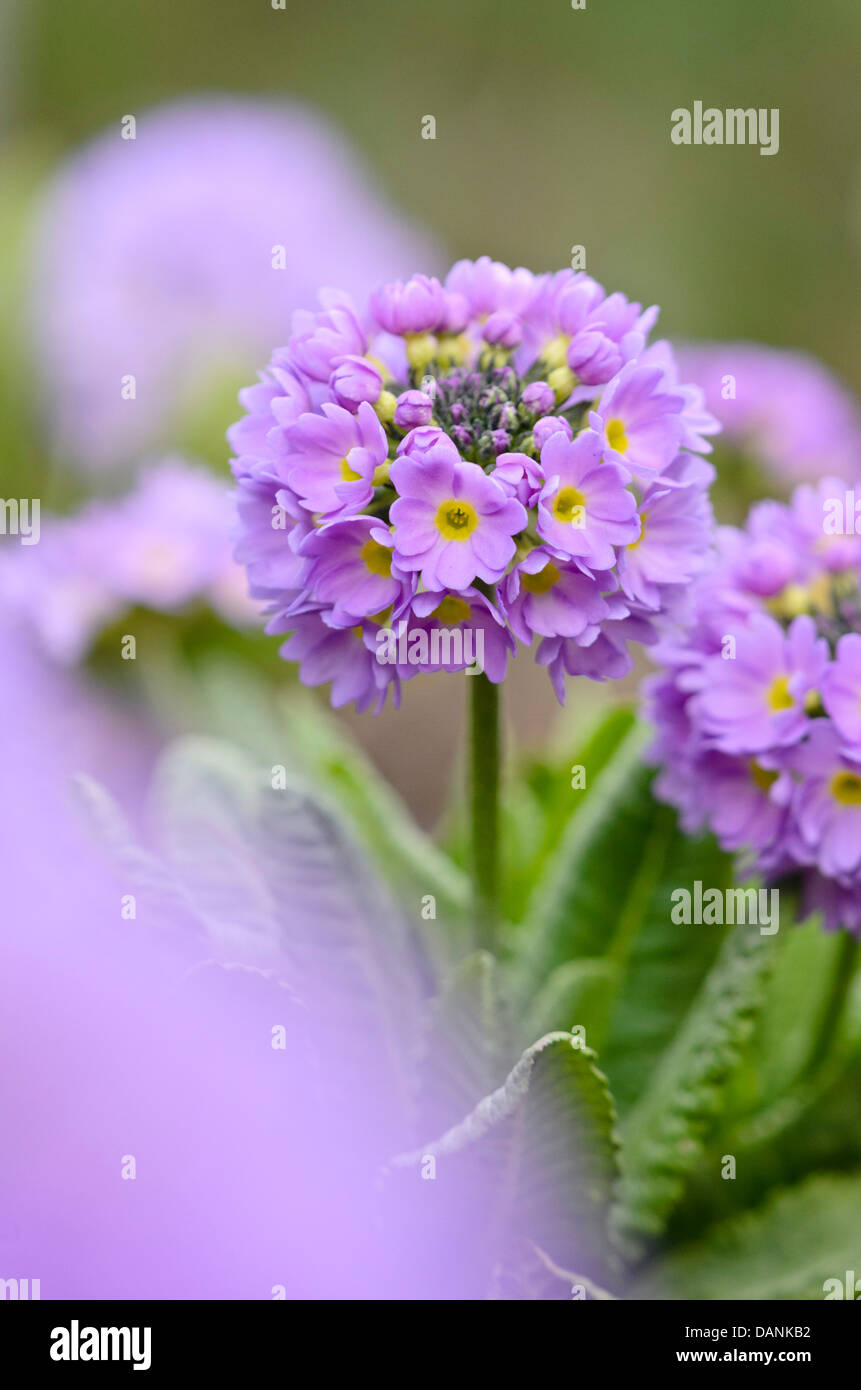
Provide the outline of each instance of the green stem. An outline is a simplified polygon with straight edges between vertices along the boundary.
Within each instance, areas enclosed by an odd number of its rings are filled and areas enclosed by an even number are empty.
[[[852,981],[860,940],[848,930],[844,930],[837,954],[829,994],[825,1004],[819,1030],[808,1064],[808,1075],[816,1075],[826,1060],[841,1025]]]
[[[499,688],[483,673],[467,677],[470,688],[470,781],[471,871],[475,928],[479,944],[488,949],[492,947],[498,918],[499,888],[498,862],[500,745],[499,716]]]

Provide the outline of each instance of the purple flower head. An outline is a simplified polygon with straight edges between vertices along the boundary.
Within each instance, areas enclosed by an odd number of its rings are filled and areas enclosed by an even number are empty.
[[[456,445],[448,435],[436,426],[425,426],[412,429],[397,446],[397,456],[407,455],[413,459],[423,459],[431,451],[444,450],[452,461],[457,462],[461,459]]]
[[[501,263],[492,261],[488,256],[482,256],[477,261],[461,260],[454,265],[446,278],[446,288],[462,296],[469,306],[472,317],[485,320],[498,311],[521,315],[526,308],[533,292],[535,280],[532,272],[522,267],[513,270]]]
[[[365,619],[349,627],[331,626],[324,611],[309,611],[304,613],[278,616],[267,624],[267,632],[280,632],[289,630],[291,634],[280,650],[285,659],[299,663],[300,680],[310,687],[331,683],[330,700],[335,709],[354,702],[359,713],[369,709],[378,714],[382,709],[390,689],[395,706],[400,703],[400,683],[396,670],[379,662],[376,657],[378,623]]]
[[[403,574],[393,562],[392,538],[387,528],[371,517],[361,516],[335,521],[319,529],[311,529],[299,547],[301,556],[309,562],[303,586],[310,601],[331,607],[329,620],[333,626],[353,626],[363,618],[374,616],[401,605],[414,589],[414,577]]]
[[[680,454],[664,475],[648,484],[639,511],[641,528],[639,536],[624,552],[624,565],[619,569],[623,590],[632,599],[653,610],[661,608],[666,585],[688,584],[704,567],[708,559],[713,521],[707,492],[715,471],[704,461],[689,454]]]
[[[530,551],[501,582],[499,590],[500,604],[516,637],[525,645],[531,645],[533,636],[574,638],[585,646],[598,635],[601,622],[611,614],[603,591],[614,589],[613,577],[609,574],[585,575],[574,563],[561,561],[558,554],[538,545]]]
[[[385,433],[371,406],[366,403],[360,405],[355,416],[338,405],[323,403],[320,414],[304,414],[287,432],[287,455],[284,465],[287,471],[287,481],[308,511],[333,516],[341,513],[358,511],[369,502],[373,492],[373,472],[386,460],[388,445]]]
[[[241,477],[238,481],[236,504],[239,523],[237,544],[234,553],[235,562],[246,565],[249,591],[256,598],[271,599],[291,590],[301,592],[309,562],[299,553],[302,538],[310,528],[310,523],[302,508],[289,491],[281,487],[277,478],[258,473],[255,477]]]
[[[812,487],[800,487],[789,504],[762,501],[753,508],[744,529],[721,528],[712,562],[692,579],[676,618],[676,630],[654,649],[661,673],[647,683],[646,708],[659,733],[651,757],[661,766],[655,788],[661,797],[679,808],[686,831],[713,830],[724,848],[744,855],[744,867],[774,882],[789,874],[800,881],[804,910],[821,912],[826,927],[861,931],[861,555],[850,547],[840,551],[823,539],[823,503],[835,489],[833,478]]]
[[[174,426],[222,381],[250,371],[274,343],[282,343],[294,308],[314,303],[318,286],[334,282],[360,297],[383,276],[402,273],[420,257],[429,265],[434,254],[427,237],[392,211],[354,148],[307,107],[269,99],[210,96],[183,100],[137,114],[137,141],[119,140],[114,126],[67,159],[50,182],[40,206],[33,242],[31,296],[36,359],[53,383],[45,402],[47,425],[61,453],[90,470],[127,465],[176,436]],[[134,398],[120,389],[125,375],[134,376]],[[63,255],[55,255],[57,228],[63,227]]]
[[[828,660],[827,643],[817,636],[815,625],[807,615],[795,619],[786,633],[773,618],[756,613],[736,639],[735,656],[710,658],[704,669],[704,687],[699,697],[699,711],[704,731],[714,746],[727,753],[754,753],[795,743],[807,733],[810,720],[806,696],[815,690]]]
[[[629,363],[607,386],[595,411],[589,415],[590,426],[603,436],[609,451],[635,472],[655,473],[663,471],[675,457],[681,444],[682,428],[681,413],[686,402],[680,392],[670,392],[663,389],[663,374],[660,368],[641,367],[636,363]]]
[[[541,450],[541,463],[546,481],[538,502],[538,532],[548,544],[562,554],[573,557],[584,569],[611,570],[617,562],[616,547],[629,545],[640,535],[640,526],[635,495],[626,488],[631,476],[619,465],[604,460],[605,449],[599,434],[588,429],[569,442],[561,433],[554,433]]]
[[[313,381],[328,382],[337,363],[346,356],[363,356],[367,347],[367,337],[347,297],[332,291],[319,296],[325,307],[317,313],[298,309],[293,316],[292,331],[288,344],[290,359],[302,373]]]
[[[540,462],[523,453],[510,453],[504,452],[497,456],[496,464],[491,476],[510,495],[516,498],[525,508],[530,509],[536,505],[544,484],[544,477]]]
[[[565,704],[566,676],[584,676],[600,682],[610,679],[621,679],[631,671],[634,662],[629,649],[630,642],[653,643],[656,639],[656,631],[647,619],[612,604],[609,617],[601,625],[596,636],[590,628],[588,635],[592,640],[585,643],[576,639],[546,638],[540,643],[536,655],[537,663],[546,667],[559,702]]]
[[[684,374],[702,386],[707,409],[720,422],[726,443],[785,484],[832,474],[849,480],[857,477],[861,452],[861,410],[847,389],[820,363],[803,353],[769,348],[757,343],[727,343],[693,346],[679,354]]]
[[[561,434],[569,441],[572,437],[572,429],[570,423],[564,417],[554,416],[545,416],[535,423],[533,431],[533,441],[535,449],[540,454],[544,446],[553,434]]]
[[[378,367],[364,356],[346,356],[334,360],[334,369],[328,382],[337,403],[348,410],[356,411],[361,403],[366,402],[373,404],[378,400],[382,389],[382,377]]]
[[[796,793],[794,820],[801,844],[800,855],[816,865],[827,878],[840,878],[858,873],[861,868],[861,747],[856,748],[856,760],[847,756],[840,733],[828,720],[818,720],[804,746],[794,751],[793,769],[803,780]]]
[[[533,381],[525,389],[522,396],[522,403],[533,413],[538,416],[548,415],[555,405],[555,394],[546,381]]]
[[[420,390],[410,390],[401,394],[397,399],[397,404],[394,415],[394,422],[397,427],[408,431],[429,425],[433,411],[433,402],[430,396]]]
[[[173,613],[204,603],[233,625],[244,626],[255,620],[258,608],[248,598],[248,577],[231,557],[230,533],[235,521],[229,490],[206,469],[170,458],[142,470],[133,488],[116,499],[92,501],[68,518],[41,516],[39,545],[5,549],[0,568],[0,598],[3,608],[25,620],[46,653],[54,660],[67,665],[81,660],[103,629],[134,607]],[[255,546],[253,565],[266,567],[269,559]],[[290,576],[282,569],[278,583]]]
[[[420,571],[423,584],[430,589],[460,589],[469,587],[476,577],[493,584],[501,578],[515,551],[514,536],[527,526],[527,511],[474,463],[453,462],[447,451],[433,450],[420,460],[404,455],[391,466],[391,479],[399,494],[391,509],[396,559],[401,569]]]
[[[709,453],[712,447],[706,438],[721,431],[719,420],[706,408],[704,390],[697,384],[682,382],[679,366],[671,344],[663,339],[645,349],[639,359],[640,365],[660,368],[663,373],[663,385],[670,391],[681,395],[685,403],[681,413],[682,432],[680,446],[685,449],[700,453]]]
[[[834,661],[829,666],[821,680],[821,693],[824,707],[841,737],[849,743],[861,748],[861,633],[849,633],[843,635],[837,643]]]
[[[238,550],[255,592],[267,600],[271,631],[286,632],[301,618],[302,640],[284,646],[287,658],[301,655],[303,679],[317,681],[324,663],[309,653],[340,654],[359,680],[356,651],[329,634],[361,628],[366,648],[376,630],[386,652],[396,626],[421,641],[473,630],[465,620],[445,623],[460,602],[479,618],[494,679],[501,678],[512,646],[540,637],[535,659],[547,669],[561,700],[568,675],[613,679],[631,669],[631,643],[653,643],[687,603],[686,592],[711,553],[710,468],[701,458],[713,425],[694,388],[682,383],[668,344],[645,347],[656,314],[572,271],[539,276],[484,258],[456,263],[443,283],[424,275],[384,283],[365,304],[333,289],[323,292],[317,312],[296,314],[292,339],[274,355],[259,384],[242,395],[247,418],[229,432],[240,502]],[[702,632],[719,651],[714,624],[747,621],[757,600],[732,588],[730,574],[738,559],[729,541],[720,555],[727,577]],[[420,670],[468,668],[470,660],[405,659],[400,644],[391,665],[405,681]],[[269,515],[273,507],[284,520],[283,534],[273,536]],[[380,705],[359,682],[362,707]]]
[[[405,282],[396,281],[383,285],[373,292],[370,298],[370,309],[374,319],[383,331],[396,335],[419,334],[436,330],[443,321],[447,307],[445,293],[439,281],[434,277],[417,274]]]
[[[514,313],[498,309],[485,320],[482,330],[483,340],[488,344],[512,349],[516,347],[520,341],[522,329],[519,317]]]
[[[602,287],[587,274],[565,271],[547,278],[536,288],[526,316],[523,363],[542,362],[551,368],[568,367],[585,390],[584,399],[589,399],[597,387],[611,380],[626,363],[640,356],[657,315],[656,308],[643,313],[639,304],[633,304],[620,294],[606,296]]]

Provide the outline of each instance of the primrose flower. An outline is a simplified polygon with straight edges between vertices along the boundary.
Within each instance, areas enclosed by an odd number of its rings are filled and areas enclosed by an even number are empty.
[[[729,661],[718,655],[703,663],[703,688],[699,698],[699,711],[704,729],[714,747],[728,753],[756,753],[798,742],[809,729],[808,696],[813,694],[829,660],[826,640],[817,637],[815,623],[807,614],[794,619],[786,633],[777,621],[763,613],[755,613],[738,637],[735,657]]]
[[[599,435],[588,429],[569,442],[560,432],[551,435],[541,452],[541,462],[545,483],[538,500],[538,532],[552,548],[577,560],[586,571],[611,569],[615,563],[616,546],[628,546],[637,540],[641,527],[637,512],[637,498],[626,486],[631,477],[624,468],[604,458],[605,450]]]
[[[493,584],[501,578],[516,549],[513,536],[526,528],[528,518],[523,506],[474,463],[453,460],[447,451],[431,451],[418,461],[405,455],[391,465],[390,478],[399,495],[390,510],[397,561],[404,570],[420,571],[423,585],[430,589],[461,589],[470,586],[476,577]]]
[[[333,626],[353,626],[362,619],[400,605],[413,591],[414,579],[401,571],[393,562],[393,541],[388,529],[373,517],[361,516],[333,522],[321,528],[311,530],[299,547],[300,555],[310,560],[303,583],[311,600],[323,606],[332,604],[330,619]]]
[[[357,511],[368,504],[373,494],[373,479],[376,468],[385,462],[388,448],[386,436],[370,404],[362,400],[355,416],[341,406],[326,401],[321,405],[321,414],[307,413],[302,415],[286,432],[286,482],[308,511],[335,515]]]
[[[635,472],[658,473],[671,463],[681,445],[682,431],[681,413],[686,403],[682,393],[663,390],[664,374],[660,368],[642,367],[635,363],[628,363],[608,385],[590,416],[590,425],[601,434],[610,452]]]
[[[828,530],[835,480],[798,488],[789,503],[763,502],[753,508],[745,528],[720,527],[714,559],[690,583],[686,603],[677,609],[674,628],[666,627],[653,653],[661,671],[646,682],[646,709],[658,732],[651,756],[658,765],[656,794],[679,809],[682,826],[690,834],[710,828],[726,850],[742,852],[744,869],[775,883],[788,876],[801,884],[804,911],[821,911],[826,927],[861,931],[861,554],[856,548],[832,546]]]
[[[320,309],[296,312],[286,345],[276,350],[258,385],[240,394],[247,415],[228,432],[238,490],[237,557],[247,569],[251,593],[267,603],[268,631],[290,634],[281,654],[300,663],[300,678],[310,684],[332,681],[332,700],[375,710],[418,672],[482,669],[492,682],[503,680],[509,655],[538,639],[535,654],[562,700],[569,674],[611,680],[631,669],[630,644],[658,641],[659,625],[683,600],[690,581],[707,562],[711,546],[710,467],[700,456],[716,426],[696,388],[681,382],[669,344],[656,344],[650,360],[640,365],[655,314],[571,270],[541,275],[484,258],[456,263],[444,280],[421,274],[382,284],[363,302],[331,288],[320,295]]]

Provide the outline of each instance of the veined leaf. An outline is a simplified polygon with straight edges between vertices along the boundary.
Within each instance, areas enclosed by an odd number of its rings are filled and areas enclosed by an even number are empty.
[[[763,996],[765,973],[773,959],[773,940],[748,927],[734,927],[677,1035],[660,1062],[646,1090],[622,1125],[623,1153],[621,1196],[617,1219],[623,1233],[650,1237],[660,1233],[700,1152],[703,1141],[721,1103],[725,1083],[737,1063]]]
[[[300,763],[330,791],[389,881],[398,887],[405,903],[414,902],[417,914],[420,902],[427,894],[435,897],[439,924],[434,934],[465,943],[466,936],[456,931],[471,903],[467,876],[416,824],[408,808],[377,771],[367,757],[340,732],[334,721],[313,708],[290,709],[289,738]]]
[[[827,1279],[843,1284],[848,1270],[859,1270],[859,1234],[857,1214],[861,1208],[861,1174],[816,1176],[795,1187],[779,1191],[760,1208],[714,1226],[701,1241],[685,1247],[646,1270],[627,1294],[632,1299],[756,1300],[823,1299],[835,1287],[826,1288]]]
[[[497,962],[489,952],[479,951],[467,957],[452,970],[429,1009],[419,1068],[420,1085],[419,1104],[421,1123],[431,1131],[450,1125],[470,1109],[496,1085],[505,1070],[505,1027],[501,1009]]]
[[[540,1036],[547,1032],[571,1030],[581,1026],[585,1031],[586,1046],[604,1030],[615,978],[615,968],[611,962],[601,959],[585,959],[564,963],[551,974],[530,1005],[520,1030],[523,1037]]]
[[[595,1068],[593,1052],[573,1045],[570,1034],[554,1033],[542,1038],[525,1051],[502,1085],[480,1102],[465,1119],[445,1132],[440,1138],[392,1161],[392,1168],[415,1168],[432,1155],[445,1172],[452,1163],[471,1191],[472,1204],[483,1204],[489,1263],[507,1263],[512,1251],[528,1239],[541,1247],[561,1267],[582,1269],[588,1274],[606,1268],[606,1221],[617,1175],[615,1116],[605,1077]]]

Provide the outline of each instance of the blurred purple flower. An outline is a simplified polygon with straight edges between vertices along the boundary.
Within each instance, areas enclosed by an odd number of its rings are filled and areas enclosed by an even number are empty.
[[[384,276],[435,257],[428,239],[389,209],[354,149],[315,112],[280,101],[214,96],[159,107],[138,117],[135,140],[122,139],[119,122],[61,166],[44,196],[33,254],[34,340],[39,368],[50,375],[49,423],[58,451],[90,469],[125,464],[148,448],[169,443],[172,423],[192,398],[226,370],[245,373],[273,344],[287,340],[291,310],[312,300],[319,284],[335,282],[360,295]],[[135,399],[121,397],[122,377],[135,377]],[[339,356],[363,350],[341,338]]]
[[[205,602],[232,625],[245,626],[254,620],[256,607],[247,596],[247,579],[231,554],[230,536],[235,520],[230,494],[210,472],[180,460],[166,460],[143,469],[134,488],[116,500],[95,500],[70,517],[43,518],[39,544],[30,548],[7,545],[0,556],[0,604],[27,625],[29,633],[55,661],[71,664],[83,658],[101,631],[134,606],[174,613],[193,602]]]
[[[704,389],[706,407],[721,422],[725,443],[759,464],[787,485],[826,474],[855,478],[861,468],[861,408],[841,382],[822,364],[806,353],[771,348],[758,343],[692,344],[677,353],[682,373]]]

